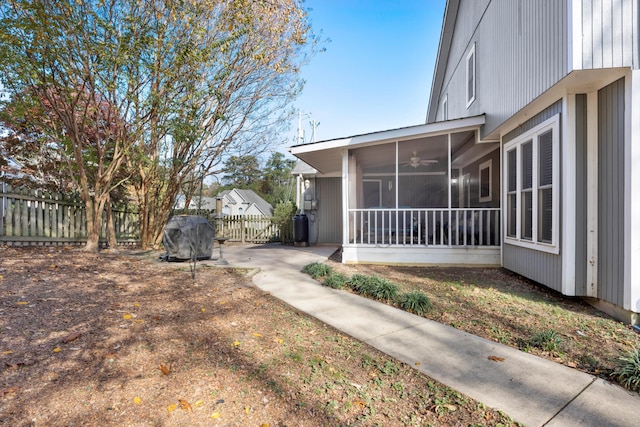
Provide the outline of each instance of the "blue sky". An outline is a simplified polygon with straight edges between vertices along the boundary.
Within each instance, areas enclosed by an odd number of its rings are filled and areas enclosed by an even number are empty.
[[[311,137],[311,119],[319,123],[316,132],[316,141],[325,140],[424,123],[426,116],[445,4],[445,0],[306,0],[304,7],[310,9],[309,14],[314,31],[330,41],[325,44],[326,51],[318,54],[301,71],[306,82],[305,89],[293,105],[304,114],[302,125],[308,143]],[[298,123],[296,119],[292,125],[290,146],[294,143]]]

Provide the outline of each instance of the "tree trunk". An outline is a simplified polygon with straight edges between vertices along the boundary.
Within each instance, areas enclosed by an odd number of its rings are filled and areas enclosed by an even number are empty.
[[[118,248],[117,238],[116,233],[112,208],[110,196],[106,203],[105,210],[106,208],[106,217],[108,228],[108,245],[111,252],[117,252]]]
[[[100,221],[96,211],[99,204],[90,198],[85,199],[86,217],[87,239],[83,251],[88,252],[99,252],[99,242],[101,221]]]

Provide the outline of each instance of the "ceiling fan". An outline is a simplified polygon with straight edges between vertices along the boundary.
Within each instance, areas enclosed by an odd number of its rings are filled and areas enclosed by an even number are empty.
[[[431,159],[421,159],[418,155],[417,151],[414,151],[412,157],[410,157],[409,161],[404,164],[405,168],[407,166],[412,166],[410,167],[416,168],[420,166],[424,166],[428,165],[437,164],[439,160]]]

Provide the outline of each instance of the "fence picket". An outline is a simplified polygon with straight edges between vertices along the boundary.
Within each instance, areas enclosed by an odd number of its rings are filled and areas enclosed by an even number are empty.
[[[51,244],[83,244],[86,240],[86,212],[84,204],[75,197],[67,195],[42,191],[31,191],[21,188],[14,188],[8,184],[0,182],[0,243],[20,245]],[[218,219],[214,211],[192,210],[177,212],[173,214],[198,214],[207,218],[216,229],[216,235],[227,237],[229,241],[258,243],[279,242],[291,243],[293,239],[292,227],[282,230],[279,224],[272,223],[272,218],[258,215],[226,215]],[[125,206],[124,208],[113,207],[113,218],[117,241],[125,244],[136,243],[139,239],[139,218],[138,213]],[[106,242],[109,231],[103,220],[100,239]]]
[[[8,184],[0,182],[0,243],[19,245],[65,244],[83,244],[86,240],[86,213],[83,204],[75,197],[44,191],[14,188]],[[126,239],[125,243],[134,243],[138,240],[137,228],[138,220],[136,212],[126,211],[118,216],[116,224],[116,236],[118,240]],[[101,240],[106,240],[106,232],[101,234]]]

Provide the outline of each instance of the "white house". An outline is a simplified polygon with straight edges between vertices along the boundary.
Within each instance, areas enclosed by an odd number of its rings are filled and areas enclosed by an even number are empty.
[[[344,263],[455,264],[498,264],[569,296],[589,297],[604,311],[633,322],[640,322],[640,74],[640,13],[637,0],[449,0],[446,7],[426,124],[291,147],[291,152],[314,169],[304,177],[312,180],[317,198],[318,242],[341,243]],[[321,212],[323,205],[337,207],[341,217]],[[338,241],[330,231],[341,230]]]
[[[230,190],[226,190],[218,194],[217,198],[222,198],[222,213],[229,215],[253,215],[269,217],[273,214],[273,209],[271,205],[252,190],[238,189],[234,189]]]

